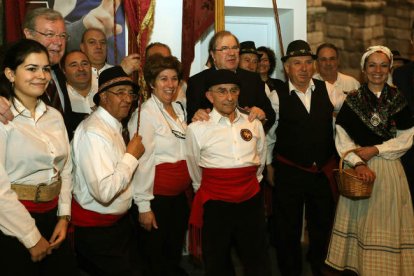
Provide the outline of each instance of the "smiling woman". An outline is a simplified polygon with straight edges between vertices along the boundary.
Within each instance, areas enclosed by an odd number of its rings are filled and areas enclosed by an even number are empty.
[[[4,168],[0,173],[0,242],[2,244],[0,252],[0,265],[5,275],[49,275],[43,271],[50,271],[55,275],[77,275],[76,265],[66,240],[66,235],[70,214],[72,184],[71,177],[72,166],[69,151],[69,142],[62,116],[56,109],[48,106],[39,98],[45,91],[51,78],[49,61],[47,49],[35,40],[20,40],[6,51],[0,82],[3,92],[11,103],[11,110],[14,116],[13,122],[7,125],[0,124],[0,167]]]

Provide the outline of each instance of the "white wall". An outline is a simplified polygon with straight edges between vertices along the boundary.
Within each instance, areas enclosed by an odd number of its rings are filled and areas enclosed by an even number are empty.
[[[181,59],[181,36],[182,14],[182,0],[156,0],[154,27],[150,42],[159,41],[168,44],[171,48],[173,56],[174,55]],[[307,20],[306,15],[306,0],[277,0],[283,40],[285,50],[288,43],[295,39],[306,39],[306,24]],[[272,11],[273,7],[272,0],[225,0],[226,14],[225,23],[233,21],[234,17],[239,15],[259,20],[268,20],[263,18],[264,14],[267,18],[272,17]],[[204,36],[195,48],[195,58],[191,70],[191,75],[196,73],[202,70],[207,56],[207,50],[205,45],[213,34],[213,27]],[[248,37],[250,36],[248,28],[246,28],[246,32],[242,36]],[[274,41],[272,48],[276,48],[276,41]]]

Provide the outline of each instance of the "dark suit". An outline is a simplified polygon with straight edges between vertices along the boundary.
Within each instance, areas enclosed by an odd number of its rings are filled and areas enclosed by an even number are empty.
[[[414,62],[411,62],[396,69],[393,74],[393,81],[399,90],[403,93],[406,98],[411,111],[412,117],[414,120]],[[414,147],[413,147],[407,151],[405,155],[401,157],[402,164],[404,168],[407,178],[412,198],[413,204],[414,206]]]
[[[268,98],[267,98],[264,87],[264,83],[260,78],[258,74],[241,69],[236,69],[241,82],[240,93],[238,101],[241,108],[246,106],[251,107],[255,106],[260,108],[265,112],[267,120],[264,126],[265,130],[267,130],[275,123],[275,113]],[[187,101],[187,122],[191,124],[191,120],[198,109],[212,108],[212,105],[206,97],[205,94],[209,88],[206,84],[206,78],[210,70],[216,70],[214,67],[203,71],[193,76],[189,79],[186,93]]]
[[[71,104],[67,89],[65,76],[58,65],[57,64],[52,66],[52,69],[56,76],[57,80],[56,86],[59,86],[63,94],[64,109],[62,115],[63,116],[66,127],[70,141],[72,139],[75,128],[73,121],[73,117]],[[44,94],[40,98],[48,105],[56,108],[51,102],[46,93],[42,93]]]

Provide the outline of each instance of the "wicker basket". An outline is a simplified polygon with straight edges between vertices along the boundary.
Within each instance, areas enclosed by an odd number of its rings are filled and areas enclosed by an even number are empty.
[[[350,153],[355,150],[350,150],[345,152],[341,158],[339,165],[339,169],[335,169],[334,172],[335,178],[337,182],[339,191],[341,195],[351,199],[364,199],[369,198],[372,192],[373,182],[365,182],[358,178],[357,178],[355,170],[351,168],[343,169],[343,162],[345,157]]]

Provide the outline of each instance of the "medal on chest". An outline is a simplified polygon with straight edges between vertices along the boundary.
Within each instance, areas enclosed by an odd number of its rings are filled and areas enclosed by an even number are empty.
[[[251,140],[253,136],[251,131],[248,129],[241,129],[240,134],[242,139],[246,141],[250,141]]]
[[[371,116],[370,122],[372,125],[376,127],[377,126],[381,123],[381,119],[378,113],[376,111],[374,114],[373,112],[372,118]]]

